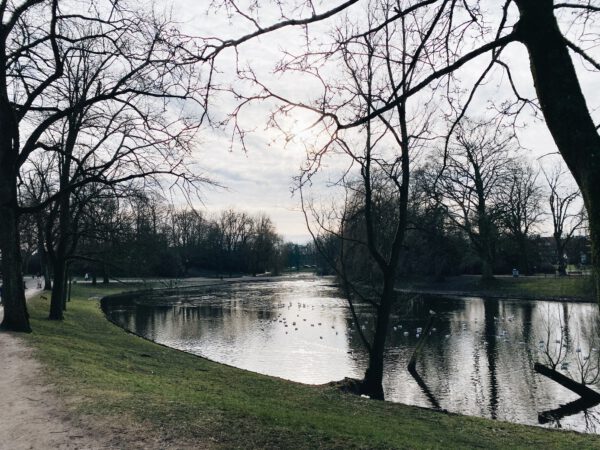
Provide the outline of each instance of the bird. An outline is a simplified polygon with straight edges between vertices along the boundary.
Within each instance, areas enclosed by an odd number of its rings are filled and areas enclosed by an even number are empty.
[[[436,315],[436,312],[430,309],[429,312],[430,315]]]

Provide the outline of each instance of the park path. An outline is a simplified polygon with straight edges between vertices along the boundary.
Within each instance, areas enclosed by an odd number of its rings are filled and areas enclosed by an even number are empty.
[[[111,445],[109,436],[95,436],[91,431],[73,422],[63,403],[52,391],[45,381],[41,373],[41,364],[33,357],[32,350],[18,333],[0,332],[0,450],[37,450],[58,449],[62,450],[81,449],[105,449],[120,448]],[[30,289],[26,291],[28,299],[40,292],[36,289]],[[28,280],[30,286],[34,285],[34,280]],[[0,306],[0,320],[3,313]]]

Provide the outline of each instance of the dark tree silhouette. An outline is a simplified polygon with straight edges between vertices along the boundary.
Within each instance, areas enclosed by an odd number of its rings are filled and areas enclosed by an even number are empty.
[[[363,21],[353,30],[352,37],[370,36],[392,23],[400,23],[412,15],[420,18],[420,33],[412,37],[409,51],[412,56],[421,54],[423,47],[433,38],[443,38],[438,48],[429,55],[430,69],[411,79],[411,89],[403,91],[397,98],[382,103],[359,118],[336,116],[329,106],[327,94],[313,102],[297,100],[290,102],[284,96],[273,93],[262,95],[261,100],[271,97],[319,114],[322,122],[333,136],[341,130],[358,127],[396,107],[410,97],[429,87],[438,88],[439,94],[449,101],[452,121],[462,117],[483,85],[495,73],[504,72],[507,85],[514,94],[514,101],[505,102],[499,97],[498,108],[504,114],[518,115],[528,108],[541,112],[559,151],[580,188],[588,214],[597,295],[600,301],[600,183],[600,136],[580,83],[581,70],[600,71],[596,47],[584,43],[597,39],[598,7],[585,0],[562,2],[550,0],[506,0],[491,7],[484,7],[479,0],[457,2],[448,0],[385,1],[377,2],[357,0],[342,2],[326,11],[319,13],[311,0],[278,4],[283,18],[278,23],[263,25],[259,10],[241,11],[235,1],[230,0],[220,3],[229,5],[232,12],[255,28],[251,33],[232,39],[209,39],[204,57],[213,58],[225,49],[241,45],[259,36],[295,26],[304,27],[308,46],[313,43],[310,25],[343,15],[362,14],[358,4],[366,4],[384,12],[377,22]],[[522,95],[511,72],[511,64],[502,59],[506,47],[521,44],[529,57],[532,77],[538,99],[529,99]],[[478,74],[465,76],[466,70],[472,67],[482,71]],[[341,46],[331,45],[329,52],[340,52]],[[298,11],[308,11],[304,18],[298,18]],[[278,66],[280,70],[290,69],[284,64]],[[459,75],[464,77],[463,84],[459,83]],[[574,60],[583,62],[575,67]]]
[[[463,119],[456,129],[451,139],[452,145],[440,158],[439,174],[431,188],[435,195],[445,204],[449,218],[468,236],[482,263],[481,275],[485,282],[493,278],[493,266],[496,255],[496,245],[503,213],[501,194],[508,184],[510,175],[509,168],[513,162],[515,146],[513,134],[503,132],[499,124],[491,122],[479,122]]]
[[[552,220],[553,230],[553,236],[555,243],[557,268],[559,275],[566,275],[566,266],[567,262],[565,258],[566,248],[574,234],[583,225],[584,219],[584,215],[577,203],[581,195],[579,191],[575,188],[565,186],[565,178],[569,176],[560,164],[553,167],[548,173],[544,172],[549,191],[548,200]]]
[[[187,48],[189,39],[178,32],[168,19],[123,1],[101,1],[93,7],[56,0],[28,0],[23,2],[5,1],[0,3],[0,145],[0,243],[5,309],[2,327],[18,331],[30,331],[23,289],[18,230],[19,215],[38,211],[55,202],[60,204],[58,214],[64,227],[68,222],[70,193],[88,183],[117,183],[147,175],[172,174],[185,178],[186,172],[182,162],[200,118],[190,122],[182,112],[181,102],[201,96],[198,89],[200,82]],[[20,205],[17,189],[18,178],[35,154],[41,152],[54,152],[60,155],[61,178],[56,185],[57,189],[36,204]],[[60,318],[61,314],[53,307],[52,318]]]

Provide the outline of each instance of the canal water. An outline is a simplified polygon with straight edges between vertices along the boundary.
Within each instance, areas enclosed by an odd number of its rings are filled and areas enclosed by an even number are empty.
[[[600,433],[600,404],[581,411],[570,411],[559,406],[578,400],[578,396],[555,382],[535,373],[533,369],[534,362],[556,363],[558,371],[579,380],[583,372],[592,387],[600,392],[599,362],[598,309],[595,304],[454,297],[413,296],[401,301],[401,310],[393,318],[389,331],[384,384],[386,400],[465,414],[521,423]],[[368,356],[361,343],[358,327],[368,335],[374,326],[374,317],[368,305],[356,305],[360,323],[354,324],[348,304],[330,278],[310,278],[240,283],[180,290],[176,292],[160,291],[131,298],[110,300],[104,306],[107,317],[124,328],[156,342],[240,368],[304,383],[318,384],[350,377],[361,378],[367,365]],[[407,365],[414,348],[432,313],[436,312],[433,327],[417,363],[417,378],[408,372]]]

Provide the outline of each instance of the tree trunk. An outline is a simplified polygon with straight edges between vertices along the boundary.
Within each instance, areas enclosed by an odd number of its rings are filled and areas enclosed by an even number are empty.
[[[0,328],[13,331],[31,332],[29,321],[29,315],[27,309],[24,290],[24,281],[22,276],[18,227],[18,219],[14,208],[7,206],[0,206],[0,250],[2,254],[2,300],[4,307],[4,317]]]
[[[588,214],[592,244],[592,258],[593,272],[596,276],[596,296],[600,302],[600,282],[598,278],[600,274],[600,182],[600,137],[592,119],[583,94],[565,41],[554,15],[553,0],[516,0],[520,13],[520,19],[516,29],[519,34],[519,39],[526,47],[529,54],[532,74],[537,94],[547,125],[560,152],[580,188]]]
[[[535,363],[534,368],[535,372],[539,373],[549,378],[581,396],[583,398],[600,402],[600,394],[587,386],[572,379],[551,368],[545,366],[539,363]]]
[[[377,320],[375,334],[369,357],[369,365],[366,371],[361,387],[361,393],[369,396],[370,398],[378,400],[384,400],[384,395],[382,381],[383,381],[385,344],[389,325],[389,320],[395,294],[394,289],[394,276],[385,275],[384,286],[380,304],[377,313]]]
[[[532,272],[529,261],[529,249],[528,240],[526,235],[518,235],[517,240],[518,240],[519,258],[518,256],[519,262],[519,267],[516,268],[521,272],[526,275],[532,275]]]
[[[105,285],[109,284],[109,273],[108,268],[106,264],[103,264],[103,284],[105,284]]]
[[[595,291],[598,302],[600,302],[600,213],[595,213],[599,215],[592,225],[592,220],[590,219],[590,225],[589,227],[591,240],[592,246],[591,244],[592,262],[593,260],[592,269],[592,275],[594,278]],[[596,207],[600,208],[600,198],[598,198],[596,202]]]
[[[481,281],[484,283],[491,282],[494,278],[494,267],[495,253],[493,239],[491,234],[486,224],[486,227],[480,227],[479,244],[477,247],[479,248],[479,256],[481,260]]]
[[[482,268],[481,281],[484,283],[490,282],[495,279],[494,278],[493,263],[486,257],[484,257],[482,261]]]
[[[54,262],[54,280],[52,290],[49,316],[49,320],[64,320],[63,310],[64,312],[64,304],[66,292],[65,288],[66,284],[66,258],[59,252],[57,252]]]
[[[49,260],[47,252],[45,247],[44,240],[44,228],[41,216],[41,214],[37,214],[36,222],[38,235],[38,252],[40,259],[40,268],[41,274],[44,280],[43,289],[46,290],[51,290],[52,286],[50,274]]]
[[[564,258],[564,247],[562,243],[562,239],[554,235],[556,252],[557,264],[557,270],[559,276],[566,276],[566,266]]]
[[[495,236],[493,223],[487,212],[484,188],[481,180],[481,176],[477,175],[476,180],[476,190],[478,194],[477,218],[477,222],[479,230],[479,234],[475,243],[479,251],[479,256],[482,261],[482,282],[486,283],[494,280],[494,273],[493,269],[495,260]]]
[[[25,297],[23,282],[18,224],[17,176],[18,172],[18,166],[17,161],[19,136],[13,108],[6,89],[6,79],[3,75],[0,80],[0,250],[2,257],[1,267],[2,273],[2,299],[4,306],[4,316],[1,327],[6,330],[29,332],[31,331]],[[6,55],[6,50],[2,41],[0,55]],[[0,63],[5,64],[5,59]]]

